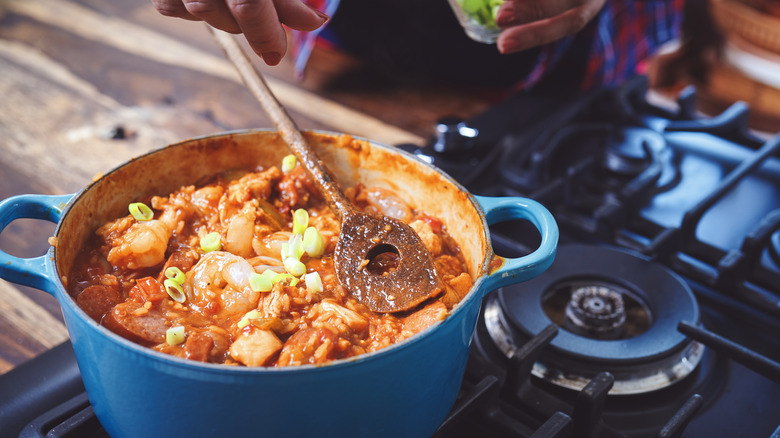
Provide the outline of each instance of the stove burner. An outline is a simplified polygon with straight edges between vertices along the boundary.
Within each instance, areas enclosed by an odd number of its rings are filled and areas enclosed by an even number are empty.
[[[645,332],[651,324],[652,316],[649,308],[636,294],[616,283],[588,279],[573,281],[563,281],[542,296],[542,307],[545,313],[554,323],[575,334],[594,339],[627,339]]]
[[[659,265],[620,250],[587,245],[561,245],[552,267],[540,276],[523,283],[500,289],[486,301],[484,317],[486,329],[495,346],[510,359],[523,344],[553,322],[562,327],[540,359],[534,364],[532,374],[562,387],[580,390],[600,372],[607,371],[616,376],[610,394],[630,394],[645,393],[667,387],[682,380],[695,369],[703,354],[703,346],[678,332],[677,326],[680,321],[699,323],[699,307],[689,287],[674,274]]]
[[[599,339],[616,339],[622,337],[626,319],[625,308],[621,292],[604,286],[592,285],[578,288],[571,296],[565,310],[564,328],[574,333],[584,336]]]

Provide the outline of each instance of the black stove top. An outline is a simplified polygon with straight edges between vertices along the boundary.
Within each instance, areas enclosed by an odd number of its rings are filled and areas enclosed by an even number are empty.
[[[780,136],[766,141],[747,130],[747,107],[738,103],[714,118],[697,115],[694,89],[683,90],[673,108],[647,101],[647,80],[640,76],[620,87],[573,96],[546,90],[516,95],[469,121],[445,120],[437,127],[438,136],[426,145],[399,145],[450,174],[475,194],[490,196],[523,196],[538,200],[554,214],[561,232],[558,256],[548,271],[527,282],[493,291],[485,298],[461,392],[451,413],[436,434],[436,438],[481,436],[502,437],[780,437]],[[0,377],[0,429],[27,437],[105,437],[90,407],[68,342]],[[496,253],[516,257],[531,252],[540,239],[532,225],[517,220],[490,228]]]

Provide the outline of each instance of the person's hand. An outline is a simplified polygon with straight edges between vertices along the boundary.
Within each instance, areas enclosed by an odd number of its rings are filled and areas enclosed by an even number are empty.
[[[599,13],[606,0],[507,0],[499,8],[496,21],[498,25],[505,28],[501,33],[497,41],[497,49],[504,54],[517,52],[552,42],[571,34],[578,32]]]
[[[235,34],[243,33],[253,51],[262,57],[267,65],[277,65],[287,51],[287,38],[282,24],[296,30],[309,31],[317,29],[327,21],[328,16],[311,8],[299,0],[152,0],[157,11],[163,15],[191,20],[203,21],[220,30]]]

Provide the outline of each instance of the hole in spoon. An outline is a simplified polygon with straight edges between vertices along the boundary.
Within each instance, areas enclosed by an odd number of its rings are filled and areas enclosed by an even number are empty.
[[[398,267],[400,260],[398,249],[392,245],[386,244],[380,244],[371,248],[366,255],[367,264],[365,268],[367,272],[373,275],[383,275],[388,274],[393,271]]]

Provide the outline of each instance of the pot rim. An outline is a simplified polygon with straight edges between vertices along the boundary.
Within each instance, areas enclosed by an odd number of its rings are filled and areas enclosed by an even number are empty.
[[[87,315],[77,304],[63,284],[61,275],[58,268],[56,247],[50,247],[47,262],[56,276],[56,286],[63,299],[58,299],[60,306],[67,306],[77,314],[102,336],[163,365],[186,368],[190,371],[205,371],[213,373],[236,375],[276,373],[321,373],[325,370],[338,370],[360,365],[365,362],[381,360],[399,350],[404,350],[424,341],[432,332],[443,326],[457,323],[461,314],[466,312],[465,308],[482,304],[473,302],[482,296],[479,293],[489,273],[489,266],[494,256],[485,212],[469,191],[445,172],[433,165],[404,150],[358,136],[327,130],[304,130],[304,132],[334,136],[348,135],[352,138],[386,150],[429,168],[445,180],[467,195],[468,202],[478,213],[482,223],[481,233],[487,250],[478,269],[478,273],[470,290],[448,314],[445,319],[437,322],[408,338],[379,350],[344,359],[334,360],[321,365],[308,364],[283,367],[264,367],[232,366],[188,360],[156,351],[126,339],[112,332]],[[175,147],[201,140],[257,133],[279,132],[274,128],[252,128],[226,131],[194,137],[150,151],[126,161],[106,172],[98,179],[94,180],[74,195],[64,208],[53,235],[58,238],[63,221],[81,198],[104,178],[131,163]]]

